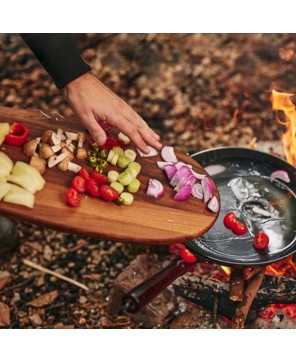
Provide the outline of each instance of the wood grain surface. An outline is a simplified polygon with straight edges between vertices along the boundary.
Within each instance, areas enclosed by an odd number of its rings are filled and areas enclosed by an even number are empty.
[[[189,241],[205,233],[214,223],[218,215],[208,210],[202,201],[192,197],[185,201],[175,201],[173,197],[175,193],[165,177],[164,172],[157,167],[156,161],[161,159],[160,155],[150,158],[143,158],[137,157],[137,161],[142,165],[142,170],[138,177],[141,183],[140,189],[135,195],[134,203],[130,206],[121,206],[85,195],[82,198],[80,207],[74,208],[67,206],[65,202],[65,192],[71,186],[71,181],[75,174],[69,171],[63,172],[56,168],[48,169],[44,175],[46,182],[44,189],[35,194],[35,207],[31,209],[21,206],[0,202],[0,214],[15,219],[50,228],[86,236],[123,242],[147,244],[165,244]],[[0,122],[7,122],[12,123],[18,120],[24,122],[29,128],[29,139],[40,136],[47,129],[56,130],[59,126],[64,130],[70,130],[75,131],[84,129],[79,122],[74,120],[66,120],[56,115],[49,114],[51,118],[47,117],[38,111],[0,107]],[[149,178],[156,178],[164,184],[165,194],[158,199],[145,195]],[[15,162],[19,160],[29,162],[28,158],[23,154],[21,149],[1,144],[0,150],[5,152]],[[205,173],[204,169],[194,160],[182,152],[175,149],[178,160],[191,164],[196,172]],[[85,167],[85,161],[76,162]],[[215,195],[219,196],[216,188]]]

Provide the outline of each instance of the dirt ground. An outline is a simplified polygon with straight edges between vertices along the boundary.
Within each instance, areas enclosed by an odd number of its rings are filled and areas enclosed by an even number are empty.
[[[161,136],[162,140],[189,153],[214,147],[235,145],[248,146],[251,142],[279,140],[282,129],[276,122],[270,101],[271,89],[292,93],[296,92],[296,34],[80,34],[79,42],[82,55],[98,78],[132,106]],[[15,251],[0,261],[0,308],[5,318],[0,319],[0,328],[142,328],[141,323],[136,323],[128,318],[108,316],[106,306],[114,280],[141,252],[150,252],[170,255],[165,248],[148,250],[141,246],[137,247],[105,240],[95,240],[17,222],[19,245]],[[66,102],[65,93],[57,89],[50,78],[37,61],[18,34],[0,34],[0,105],[5,106],[55,112],[70,118],[74,115]],[[89,292],[49,275],[45,275],[24,265],[23,258],[31,260],[47,268],[66,275],[87,285]]]

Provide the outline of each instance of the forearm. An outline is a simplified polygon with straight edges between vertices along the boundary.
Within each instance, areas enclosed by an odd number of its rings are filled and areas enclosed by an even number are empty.
[[[41,34],[37,33],[31,34],[20,34],[26,43],[30,48],[45,69],[53,79],[58,88],[64,88],[67,84],[81,75],[91,70],[90,66],[85,63],[81,57],[77,48],[75,34],[69,34],[45,33]]]

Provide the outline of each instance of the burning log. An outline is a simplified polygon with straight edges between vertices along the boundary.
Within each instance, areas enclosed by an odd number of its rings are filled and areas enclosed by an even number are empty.
[[[215,298],[218,298],[218,311],[219,315],[232,319],[234,317],[238,304],[238,303],[229,299],[229,284],[215,279],[194,274],[187,274],[176,281],[173,286],[176,294],[177,295],[191,302],[202,306],[212,311],[215,305]],[[245,322],[248,323],[257,318],[258,310],[271,304],[296,304],[296,280],[287,278],[277,275],[273,275],[273,276],[265,274],[261,285],[252,303]]]
[[[244,292],[243,298],[241,302],[239,304],[235,312],[234,317],[233,317],[231,326],[233,329],[244,328],[244,326],[248,313],[263,280],[265,272],[265,267],[264,267],[255,275],[251,278]]]
[[[241,301],[243,300],[244,290],[244,269],[242,268],[233,268],[230,276],[229,289],[229,296],[230,300],[235,301]]]

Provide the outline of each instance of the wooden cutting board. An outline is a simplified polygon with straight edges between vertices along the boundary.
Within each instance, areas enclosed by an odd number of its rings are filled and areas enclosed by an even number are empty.
[[[48,169],[44,176],[46,183],[43,190],[35,194],[35,207],[31,209],[21,206],[0,202],[0,213],[11,218],[50,228],[81,235],[110,240],[133,243],[150,244],[165,244],[189,241],[204,234],[214,223],[218,215],[208,210],[202,201],[192,197],[185,201],[175,201],[173,197],[175,193],[169,184],[162,170],[157,167],[156,161],[161,159],[159,155],[151,158],[136,157],[142,168],[139,178],[141,185],[140,190],[136,193],[134,203],[130,206],[121,206],[85,195],[82,197],[81,204],[78,208],[73,208],[66,205],[65,200],[65,192],[71,185],[71,181],[75,174],[69,171],[63,172],[56,168]],[[67,120],[50,113],[51,119],[38,111],[26,110],[4,107],[0,107],[0,122],[7,122],[12,123],[18,120],[23,122],[29,127],[29,139],[40,136],[47,129],[55,130],[60,126],[63,130],[72,131],[84,130],[79,122],[74,120]],[[149,178],[156,178],[164,184],[165,194],[158,199],[145,195]],[[19,160],[29,162],[28,158],[23,154],[21,149],[1,144],[0,150],[5,152],[15,162]],[[205,173],[204,169],[194,160],[179,150],[175,149],[178,160],[191,164],[196,172]],[[74,161],[85,167],[85,161]]]

